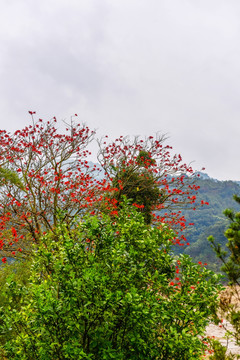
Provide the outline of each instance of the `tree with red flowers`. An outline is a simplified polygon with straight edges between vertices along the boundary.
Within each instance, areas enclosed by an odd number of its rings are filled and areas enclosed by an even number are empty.
[[[34,119],[35,113],[31,111],[32,124],[11,134],[4,130],[0,130],[0,142],[1,146],[0,165],[7,176],[0,176],[1,183],[0,192],[0,248],[4,257],[17,255],[15,253],[27,254],[33,242],[38,243],[45,231],[52,231],[56,228],[58,211],[64,213],[64,221],[70,228],[74,217],[87,212],[94,212],[98,209],[110,211],[112,215],[117,215],[118,207],[124,194],[143,213],[146,223],[156,222],[159,226],[164,223],[175,229],[177,233],[182,231],[186,225],[186,221],[181,213],[182,207],[195,207],[197,187],[194,183],[195,174],[192,168],[183,163],[180,155],[170,155],[171,146],[165,145],[165,136],[150,137],[144,140],[137,138],[131,139],[121,137],[114,142],[107,145],[105,140],[99,141],[99,150],[98,159],[105,172],[105,178],[99,181],[97,165],[89,166],[87,159],[89,154],[88,145],[93,140],[95,133],[86,126],[76,123],[71,118],[71,123],[66,125],[66,130],[62,134],[56,127],[56,118],[46,122]],[[185,240],[184,236],[179,234],[176,239],[177,243],[182,244],[181,240]]]
[[[66,125],[66,133],[60,133],[55,126],[57,122],[56,118],[46,122],[40,120],[34,121],[33,112],[30,112],[33,124],[11,134],[4,130],[0,130],[0,140],[1,146],[0,165],[4,167],[5,174],[14,172],[18,174],[17,180],[11,181],[3,177],[1,178],[2,184],[0,188],[0,248],[5,256],[15,255],[17,250],[26,252],[29,248],[29,241],[38,243],[43,233],[49,230],[54,232],[58,211],[61,210],[66,215],[64,220],[70,227],[73,217],[89,209],[93,209],[100,197],[100,192],[105,190],[105,182],[97,181],[92,175],[97,167],[90,168],[86,159],[89,153],[87,148],[95,133],[84,125],[77,124],[73,121]]]
[[[121,201],[121,198],[124,194],[144,215],[146,223],[157,222],[157,224],[167,223],[170,227],[175,228],[176,232],[182,231],[186,226],[186,221],[181,212],[183,208],[196,208],[197,194],[199,187],[194,184],[197,175],[193,170],[191,166],[184,164],[180,155],[171,155],[171,146],[165,145],[166,137],[157,135],[155,138],[151,136],[144,140],[136,137],[132,140],[128,137],[120,137],[114,142],[107,144],[106,139],[99,140],[99,149],[98,160],[104,169],[106,177],[117,190],[113,195],[115,200],[115,206],[117,207]],[[185,240],[184,235],[180,235],[180,239]],[[181,243],[178,238],[176,242]],[[201,206],[206,202],[202,201]]]

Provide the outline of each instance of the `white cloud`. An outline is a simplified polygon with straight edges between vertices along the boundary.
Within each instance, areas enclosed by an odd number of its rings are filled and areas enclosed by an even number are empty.
[[[26,125],[28,118],[27,113],[29,109],[36,110],[40,117],[48,118],[55,115],[61,118],[65,118],[76,112],[92,127],[99,129],[99,134],[109,133],[113,136],[128,134],[138,134],[145,135],[158,131],[170,134],[169,142],[174,144],[176,152],[182,152],[187,162],[195,160],[198,167],[205,166],[210,175],[222,179],[240,179],[240,171],[238,165],[238,144],[240,129],[239,121],[240,111],[239,98],[240,92],[239,77],[240,73],[239,26],[240,4],[237,0],[168,1],[164,0],[88,0],[44,0],[40,1],[20,0],[4,0],[1,5],[0,26],[0,89],[2,95],[0,99],[1,118],[0,127],[12,129]]]

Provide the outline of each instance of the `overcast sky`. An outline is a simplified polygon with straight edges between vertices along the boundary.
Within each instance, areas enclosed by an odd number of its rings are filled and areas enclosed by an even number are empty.
[[[72,114],[78,113],[79,119],[93,129],[97,129],[98,136],[107,134],[114,138],[120,135],[151,135],[158,131],[169,135],[168,144],[173,146],[176,153],[181,153],[185,162],[194,161],[193,167],[197,169],[204,167],[210,176],[222,180],[240,180],[239,152],[240,126],[240,0],[40,0],[1,0],[0,25],[0,128],[12,131],[25,126],[30,122],[28,110],[37,111],[37,116],[47,120],[55,115],[59,119],[69,119]]]

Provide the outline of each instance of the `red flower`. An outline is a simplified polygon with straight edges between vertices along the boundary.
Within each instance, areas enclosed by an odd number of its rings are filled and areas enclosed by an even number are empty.
[[[2,262],[5,263],[6,263],[7,260],[5,256],[3,259],[2,257]]]
[[[12,231],[12,235],[16,238],[17,236],[17,232],[15,228],[13,226],[11,230]]]

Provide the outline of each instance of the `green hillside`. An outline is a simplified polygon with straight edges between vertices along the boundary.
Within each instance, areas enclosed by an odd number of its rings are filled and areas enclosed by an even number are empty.
[[[240,194],[240,187],[238,183],[231,181],[218,181],[205,176],[198,179],[196,184],[200,186],[200,188],[198,192],[199,198],[209,203],[210,205],[201,207],[194,211],[192,210],[185,211],[184,214],[187,220],[187,223],[194,223],[194,226],[190,226],[186,233],[187,240],[191,244],[184,248],[183,252],[193,257],[195,261],[202,261],[203,263],[207,262],[210,268],[215,271],[219,271],[221,264],[217,259],[207,239],[208,236],[213,235],[217,243],[224,245],[226,243],[226,239],[224,235],[224,232],[228,224],[228,222],[223,214],[223,209],[230,208],[237,210],[236,203],[233,199],[233,194]]]

